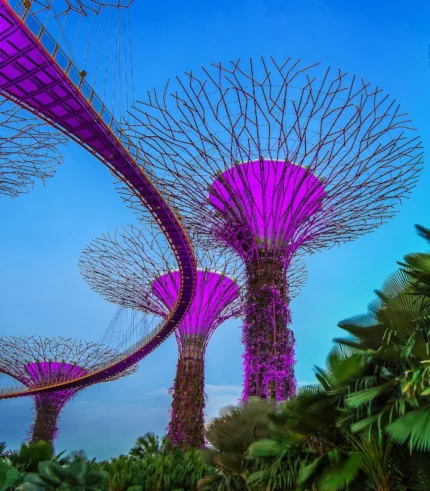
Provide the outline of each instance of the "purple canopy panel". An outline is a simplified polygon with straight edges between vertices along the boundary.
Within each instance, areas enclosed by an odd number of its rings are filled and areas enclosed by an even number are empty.
[[[303,225],[307,223],[317,211],[321,210],[325,194],[323,185],[318,178],[305,168],[289,162],[279,161],[258,160],[245,163],[241,163],[221,173],[209,188],[209,202],[217,212],[221,214],[231,227],[220,228],[220,233],[225,235],[228,230],[248,238],[252,237],[259,247],[280,250],[296,250],[301,244],[294,241],[304,241],[298,233]],[[227,235],[225,239],[233,245],[239,254],[244,254],[237,242]]]
[[[188,312],[184,317],[176,331],[181,338],[201,336],[205,337],[211,334],[213,329],[217,327],[223,319],[219,316],[227,306],[238,298],[239,292],[239,287],[232,279],[220,273],[202,270],[197,271],[196,293]],[[152,292],[159,300],[163,302],[169,311],[171,311],[176,302],[179,293],[181,277],[178,271],[172,271],[159,276],[152,284]]]
[[[34,397],[35,403],[36,417],[32,429],[31,436],[32,441],[46,440],[52,442],[54,441],[58,433],[58,417],[61,410],[68,401],[79,391],[79,387],[62,390],[38,394]],[[38,361],[26,365],[25,369],[32,380],[28,383],[28,388],[35,388],[41,386],[78,378],[86,374],[87,370],[76,365],[68,363],[49,361]]]
[[[87,373],[87,370],[76,365],[68,363],[49,361],[40,361],[31,363],[25,366],[26,370],[34,383],[28,387],[35,387],[51,382],[55,383],[57,381],[72,380],[78,378]]]

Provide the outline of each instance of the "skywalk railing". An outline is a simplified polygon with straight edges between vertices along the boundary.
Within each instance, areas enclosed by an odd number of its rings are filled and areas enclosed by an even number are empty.
[[[93,88],[85,81],[86,71],[84,70],[79,71],[70,59],[64,52],[59,45],[49,33],[46,28],[31,11],[31,0],[26,0],[22,3],[16,1],[13,6],[11,1],[7,0],[13,9],[30,31],[38,40],[88,102],[100,118],[108,127],[113,135],[124,149],[125,148],[142,171],[148,176],[155,187],[172,209],[180,222],[182,224],[182,220],[178,210],[174,206],[172,196],[168,195],[165,190],[154,177],[151,170],[139,154],[139,148],[126,135],[111,113],[106,106],[98,96]],[[26,8],[17,8],[22,5]]]
[[[166,321],[162,320],[153,329],[137,342],[125,350],[120,352],[115,356],[109,358],[105,365],[99,365],[92,370],[90,370],[84,375],[91,375],[91,373],[100,372],[112,365],[121,361],[129,356],[147,344],[160,331]],[[71,380],[66,374],[62,378],[61,373],[57,380],[51,378],[45,382],[47,383],[41,383],[36,386],[32,387],[33,389],[47,387],[56,384],[60,384]],[[5,395],[25,391],[22,386],[14,386],[0,389],[0,395]]]
[[[31,0],[26,0],[21,4],[7,0],[13,9],[30,31],[38,40],[76,87],[88,102],[97,114],[109,128],[112,133],[121,144],[132,156],[138,165],[145,171],[143,160],[139,157],[137,148],[123,132],[113,116],[91,86],[85,81],[86,71],[84,70],[79,71],[70,59],[60,47],[44,26],[31,11]],[[135,149],[135,155],[132,154],[132,149]],[[18,7],[24,5],[23,9]]]

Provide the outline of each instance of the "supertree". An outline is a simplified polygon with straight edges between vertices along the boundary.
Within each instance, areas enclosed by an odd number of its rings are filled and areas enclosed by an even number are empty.
[[[33,389],[77,379],[88,373],[104,367],[108,362],[116,359],[117,353],[99,344],[57,337],[49,339],[38,337],[15,337],[10,336],[0,338],[0,372],[13,378],[28,389]],[[82,389],[77,387],[67,389],[44,392],[34,396],[35,419],[30,432],[31,441],[35,442],[41,440],[53,442],[58,434],[58,420],[60,412],[68,401],[76,395]],[[119,375],[102,381],[115,380],[133,372],[136,367],[132,367]]]
[[[216,328],[226,320],[239,315],[241,310],[240,287],[236,281],[237,261],[224,259],[215,252],[198,255],[196,293],[188,311],[175,331],[179,354],[174,384],[171,390],[172,399],[171,416],[168,431],[169,436],[173,443],[184,448],[197,448],[203,446],[205,396],[204,391],[204,361],[205,351],[210,338]],[[166,319],[177,301],[181,279],[175,259],[170,250],[157,240],[155,229],[149,226],[143,229],[132,227],[122,228],[120,233],[108,234],[91,242],[83,252],[80,261],[81,273],[90,286],[108,300],[122,306],[157,315]]]
[[[130,129],[138,138],[139,151],[151,161],[167,192],[173,196],[186,224],[209,246],[220,244],[234,250],[246,264],[247,294],[243,339],[245,347],[244,363],[245,395],[284,399],[289,392],[288,361],[283,356],[292,340],[288,333],[287,269],[293,255],[309,253],[354,239],[373,230],[395,214],[395,205],[408,195],[417,180],[422,161],[421,146],[418,137],[409,136],[409,121],[394,100],[377,87],[339,70],[321,70],[318,64],[304,67],[288,58],[283,64],[261,58],[261,63],[250,62],[244,67],[240,61],[203,68],[201,77],[191,72],[167,85],[161,93],[151,92],[135,108],[135,121]]]
[[[27,192],[29,188],[34,185],[35,180],[39,178],[43,182],[54,174],[54,168],[61,163],[63,159],[59,148],[67,140],[61,134],[50,129],[44,122],[39,120],[26,111],[8,100],[0,98],[0,196],[16,197],[21,193]]]
[[[172,399],[171,416],[168,432],[173,442],[184,448],[201,447],[204,443],[204,359],[206,347],[213,332],[224,320],[242,315],[242,302],[241,287],[244,278],[243,263],[234,255],[226,256],[224,251],[206,251],[197,249],[197,275],[196,294],[189,310],[175,332],[179,354],[174,384],[171,390]],[[180,285],[180,277],[170,249],[163,246],[154,230],[149,225],[144,228],[128,227],[114,233],[105,235],[92,241],[83,252],[80,261],[81,274],[91,287],[109,301],[130,309],[154,314],[165,318],[172,309],[176,301]],[[296,269],[294,289],[292,284],[289,294],[296,295],[306,278],[306,271],[302,265]],[[117,339],[117,335],[111,332],[109,336]]]

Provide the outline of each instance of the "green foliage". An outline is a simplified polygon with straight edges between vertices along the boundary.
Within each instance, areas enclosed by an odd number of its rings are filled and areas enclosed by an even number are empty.
[[[160,441],[158,437],[148,434],[137,439],[137,444],[130,452],[131,456],[123,456],[99,464],[101,469],[107,472],[106,490],[115,491],[136,489],[142,491],[157,491],[178,490],[188,491],[195,490],[198,481],[211,473],[210,469],[203,463],[197,450],[186,451],[173,447],[165,437]]]
[[[24,475],[20,470],[12,465],[9,459],[3,458],[0,462],[0,491],[6,491],[15,489],[15,487],[21,483]]]
[[[18,452],[9,452],[8,456],[13,465],[25,469],[26,472],[36,472],[38,468],[38,464],[41,462],[50,460],[54,458],[54,452],[52,444],[49,442],[40,441],[38,442],[23,443]]]
[[[185,452],[179,449],[175,449],[172,453],[155,455],[144,460],[143,471],[140,477],[143,491],[163,491],[169,489],[181,489],[185,491],[196,489],[197,482],[209,474],[210,470],[207,467],[201,460],[198,451],[194,450]]]
[[[154,455],[163,452],[168,444],[166,437],[161,442],[160,438],[153,433],[147,433],[143,436],[138,438],[134,447],[129,451],[130,455],[142,458],[150,455]]]
[[[82,459],[76,459],[70,464],[63,466],[54,461],[47,461],[38,463],[38,472],[27,474],[24,479],[24,483],[20,486],[19,490],[32,491],[48,490],[46,491],[57,490],[94,491],[100,490],[107,476],[105,472],[98,469],[96,465],[88,462]]]
[[[268,437],[272,434],[269,428],[268,414],[272,413],[275,408],[274,404],[257,398],[250,398],[247,404],[241,404],[237,406],[230,406],[221,410],[219,417],[215,418],[207,425],[206,436],[212,447],[201,451],[202,459],[218,473],[206,478],[203,482],[199,484],[199,489],[247,489],[246,480],[253,468],[253,463],[246,457],[247,449],[251,444],[259,439]],[[229,475],[229,479],[224,478]]]

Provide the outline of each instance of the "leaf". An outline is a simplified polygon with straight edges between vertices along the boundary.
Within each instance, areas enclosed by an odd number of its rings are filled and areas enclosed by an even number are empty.
[[[327,455],[322,455],[310,464],[304,467],[301,471],[298,477],[297,483],[299,489],[306,489],[306,487],[312,479],[317,472],[319,468],[323,466],[328,460]]]
[[[252,457],[271,457],[279,455],[282,451],[282,447],[279,442],[272,440],[268,439],[265,439],[252,443],[248,450]]]
[[[397,379],[392,379],[385,383],[376,387],[362,390],[351,394],[346,397],[345,400],[346,405],[349,407],[355,408],[372,401],[377,397],[387,392],[397,383]]]
[[[362,461],[362,457],[360,452],[352,452],[345,461],[339,463],[333,466],[327,467],[323,472],[321,476],[318,480],[318,487],[319,491],[337,491],[346,488],[354,480],[360,469]]]
[[[386,427],[386,431],[390,434],[394,441],[403,444],[409,440],[409,448],[420,451],[430,451],[430,411],[429,407],[424,407],[422,408],[409,412],[404,416],[400,417]]]
[[[39,462],[38,467],[39,474],[43,478],[49,479],[52,483],[56,484],[60,484],[64,479],[67,473],[63,468],[56,463],[52,461]]]
[[[4,488],[7,489],[14,486],[17,482],[21,480],[23,476],[22,475],[19,471],[19,470],[13,467],[11,468],[10,468],[6,475],[6,479],[4,483]]]

